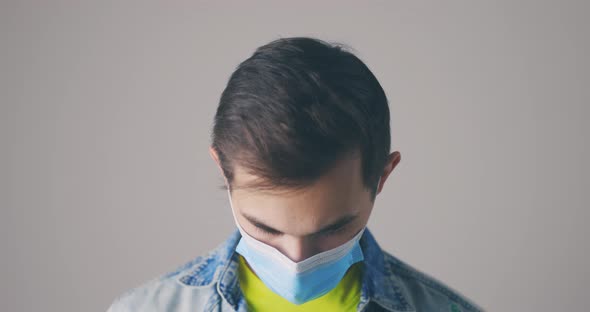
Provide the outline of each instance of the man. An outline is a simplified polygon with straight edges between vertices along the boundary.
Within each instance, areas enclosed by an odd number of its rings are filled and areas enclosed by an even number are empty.
[[[122,294],[110,307],[110,312],[135,311],[482,311],[480,307],[449,287],[382,250],[366,226],[376,197],[401,158],[399,151],[390,154],[390,118],[387,98],[377,79],[362,61],[341,47],[313,38],[296,37],[279,39],[258,48],[252,56],[240,64],[231,76],[223,93],[215,116],[210,153],[224,178],[229,204],[237,229],[222,245],[175,270]]]

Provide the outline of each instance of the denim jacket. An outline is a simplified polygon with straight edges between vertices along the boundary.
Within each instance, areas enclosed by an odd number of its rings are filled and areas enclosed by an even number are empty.
[[[238,283],[238,255],[235,248],[241,236],[237,229],[228,239],[206,255],[200,256],[171,272],[160,276],[139,286],[126,291],[113,301],[107,312],[161,312],[165,311],[172,312],[207,311],[226,312],[230,311],[247,312],[247,306]],[[365,256],[360,301],[356,311],[372,312],[383,311],[397,312],[426,311],[448,311],[452,312],[465,311],[485,311],[455,290],[432,277],[419,271],[388,253],[382,250],[367,227],[359,242]]]

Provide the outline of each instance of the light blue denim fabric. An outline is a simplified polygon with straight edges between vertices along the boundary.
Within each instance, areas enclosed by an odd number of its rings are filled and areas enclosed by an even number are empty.
[[[163,275],[125,292],[113,301],[107,312],[154,312],[158,311],[181,312],[209,311],[226,312],[230,311],[247,312],[247,306],[238,283],[238,254],[234,252],[241,235],[237,229],[226,241],[204,256],[200,256],[171,272]],[[382,311],[448,311],[452,312],[465,311],[485,311],[461,294],[434,278],[414,268],[381,249],[367,227],[360,241],[364,256],[361,296],[357,311],[371,312]]]

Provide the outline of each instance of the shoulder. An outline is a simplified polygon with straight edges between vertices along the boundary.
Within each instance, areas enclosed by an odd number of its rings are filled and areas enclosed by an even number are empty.
[[[198,256],[175,269],[143,283],[124,292],[113,301],[107,312],[121,312],[140,311],[144,312],[159,311],[168,311],[183,312],[194,311],[194,307],[199,307],[203,311],[214,311],[220,303],[220,297],[217,290],[218,280],[222,271],[234,268],[231,261],[234,248],[240,236],[237,230],[230,237],[206,254]]]
[[[484,309],[462,294],[448,285],[430,275],[419,270],[389,253],[384,251],[386,270],[392,279],[394,278],[400,282],[403,289],[406,293],[410,302],[417,311],[444,311],[457,312],[461,311],[478,312],[485,311]]]
[[[196,269],[196,265],[201,264],[205,257],[199,255],[199,257],[185,264],[173,271],[159,276],[127,290],[114,299],[107,311],[108,312],[155,311],[184,311],[182,306],[203,307],[211,306],[211,308],[217,304],[215,296],[215,288],[213,284],[208,283],[200,285],[192,285],[185,283],[180,279],[184,276],[188,276],[192,271]],[[198,278],[208,278],[207,272],[201,272]],[[204,309],[205,312],[210,309]]]

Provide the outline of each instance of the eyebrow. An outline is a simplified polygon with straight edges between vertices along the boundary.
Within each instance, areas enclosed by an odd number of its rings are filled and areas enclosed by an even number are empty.
[[[346,215],[342,217],[336,221],[328,225],[313,233],[309,234],[310,235],[322,234],[328,232],[341,228],[355,220],[358,216],[358,213],[353,215]],[[257,218],[244,213],[241,214],[251,223],[255,226],[265,231],[277,234],[283,234],[283,232],[265,224]]]

